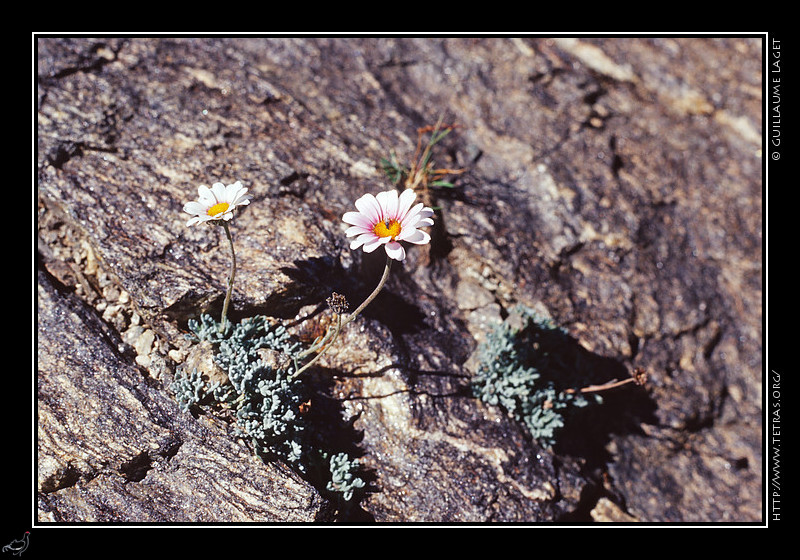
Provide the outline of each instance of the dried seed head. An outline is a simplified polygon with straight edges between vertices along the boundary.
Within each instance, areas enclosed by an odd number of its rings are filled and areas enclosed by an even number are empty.
[[[638,367],[633,370],[632,375],[635,384],[641,386],[645,384],[647,380],[647,374],[645,368]]]
[[[349,305],[345,297],[335,292],[333,292],[331,296],[326,300],[328,305],[332,311],[338,315],[340,315],[347,312]]]

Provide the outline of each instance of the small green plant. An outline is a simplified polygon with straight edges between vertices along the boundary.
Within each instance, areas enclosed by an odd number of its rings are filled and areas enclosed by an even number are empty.
[[[279,458],[302,474],[328,472],[328,483],[323,482],[327,490],[349,501],[366,483],[358,476],[359,462],[345,453],[321,448],[306,415],[310,397],[308,384],[295,377],[295,358],[303,346],[291,338],[282,325],[272,325],[262,316],[245,319],[237,324],[228,323],[224,330],[210,315],[202,315],[199,321],[190,320],[190,337],[195,343],[210,342],[213,349],[213,360],[228,377],[224,382],[206,380],[198,369],[178,370],[171,387],[181,408],[186,411],[198,406],[230,411],[236,423],[237,435],[248,440],[257,454],[266,460]]]
[[[637,370],[631,378],[599,385],[586,385],[590,373],[582,360],[582,353],[576,350],[565,330],[556,326],[552,321],[523,306],[518,306],[510,317],[487,335],[487,340],[479,348],[479,366],[471,384],[474,395],[488,404],[499,406],[524,425],[531,436],[545,446],[551,447],[556,442],[558,430],[563,427],[570,413],[591,403],[602,403],[600,392],[631,382],[644,384],[644,371]]]
[[[432,151],[435,145],[447,136],[457,125],[442,124],[441,118],[436,125],[422,127],[417,130],[418,137],[416,149],[410,165],[406,166],[399,162],[394,152],[390,152],[389,158],[381,158],[381,167],[393,185],[403,184],[404,188],[420,193],[424,202],[427,206],[432,206],[430,191],[431,187],[453,188],[455,184],[445,179],[450,175],[455,175],[463,173],[464,169],[437,168],[432,159]],[[423,141],[427,133],[431,135],[423,147]]]
[[[347,313],[349,305],[344,297],[335,293],[327,300],[335,319],[333,325],[307,348],[293,339],[282,325],[270,323],[264,316],[251,317],[233,325],[227,317],[236,271],[236,256],[228,222],[233,218],[234,208],[248,205],[251,197],[240,182],[229,185],[215,183],[211,188],[199,186],[197,200],[186,203],[182,209],[192,215],[186,226],[209,223],[223,227],[230,245],[232,263],[220,322],[205,314],[188,322],[194,352],[211,352],[212,371],[203,371],[191,365],[197,363],[194,358],[177,371],[171,387],[181,408],[186,411],[205,406],[228,412],[235,420],[238,434],[251,442],[256,453],[267,461],[274,458],[284,461],[297,471],[312,478],[318,487],[348,502],[367,486],[359,474],[359,461],[342,451],[328,448],[324,428],[310,424],[307,413],[311,402],[309,384],[302,377],[336,341],[342,329],[356,318],[376,297],[385,285],[393,262],[406,260],[404,244],[424,245],[430,242],[430,235],[422,229],[433,225],[434,210],[414,201],[418,195],[410,188],[399,193],[395,190],[363,195],[355,201],[356,211],[345,212],[341,219],[350,226],[345,233],[352,239],[349,247],[370,253],[382,247],[386,254],[385,268],[376,288],[352,313]]]

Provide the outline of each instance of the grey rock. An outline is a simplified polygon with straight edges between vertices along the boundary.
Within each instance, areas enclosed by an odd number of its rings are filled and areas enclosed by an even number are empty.
[[[288,470],[264,464],[217,425],[206,425],[181,412],[167,393],[120,354],[118,335],[94,315],[93,310],[75,297],[58,292],[50,279],[40,272],[38,281],[39,335],[44,342],[38,346],[37,416],[38,420],[37,520],[41,522],[235,522],[316,521],[328,519],[329,511],[315,490]]]
[[[393,150],[403,162],[413,155],[418,129],[442,118],[460,125],[435,154],[437,165],[466,168],[453,189],[433,189],[427,194],[440,209],[429,247],[409,248],[407,261],[395,267],[384,291],[308,378],[316,393],[311,408],[347,424],[341,435],[361,456],[371,475],[370,489],[351,519],[383,521],[547,521],[633,518],[642,521],[760,521],[762,320],[761,41],[737,37],[551,40],[546,38],[38,38],[38,259],[40,271],[38,402],[44,422],[39,431],[39,518],[45,520],[135,519],[165,521],[208,519],[183,498],[187,479],[202,485],[204,498],[221,505],[223,519],[324,519],[333,508],[303,481],[273,463],[261,463],[230,438],[224,421],[180,413],[166,387],[191,350],[184,338],[188,318],[221,309],[231,257],[221,227],[186,227],[181,207],[202,183],[243,181],[255,198],[231,223],[239,265],[230,315],[233,320],[257,314],[292,323],[298,337],[324,330],[324,300],[335,290],[357,304],[373,287],[383,267],[381,256],[349,251],[340,217],[360,194],[391,188],[379,164]],[[622,389],[607,396],[599,419],[571,427],[562,446],[544,450],[501,412],[478,403],[467,391],[477,343],[519,303],[542,311],[564,327],[596,368],[599,382],[643,366],[651,380],[645,390]],[[60,319],[80,298],[83,337],[64,341]],[[216,487],[198,475],[205,467],[221,475],[234,465],[247,471]],[[80,427],[87,449],[64,433],[83,418],[98,418]],[[155,336],[123,341],[132,324]],[[110,407],[104,394],[118,395],[119,405]],[[168,497],[148,504],[151,491]]]

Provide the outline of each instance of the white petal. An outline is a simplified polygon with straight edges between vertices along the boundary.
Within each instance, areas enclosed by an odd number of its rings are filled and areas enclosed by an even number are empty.
[[[396,190],[382,191],[376,195],[376,199],[380,205],[382,210],[382,219],[384,220],[397,219],[398,201],[398,195]]]
[[[194,217],[199,221],[195,223],[204,223],[212,220],[212,218],[205,214],[202,215]]]
[[[431,239],[430,235],[423,231],[419,230],[413,230],[413,233],[409,234],[408,236],[403,238],[402,240],[408,242],[421,245],[423,244],[427,244]],[[397,237],[400,239],[400,236]]]
[[[211,190],[205,185],[200,185],[198,188],[198,194],[200,202],[208,206],[209,207],[213,205],[217,202]]]
[[[234,208],[238,206],[244,206],[249,205],[251,198],[252,197],[246,196],[237,198],[233,203],[229,204],[231,208]]]
[[[182,211],[192,214],[202,214],[207,211],[207,207],[201,203],[196,201],[192,201],[185,204]]]
[[[225,201],[225,197],[226,189],[224,184],[220,182],[212,184],[211,191],[217,203],[220,202]]]
[[[383,219],[380,205],[374,195],[367,193],[355,201],[355,207],[373,223],[377,223]]]
[[[385,245],[385,250],[388,256],[389,257],[396,260],[401,261],[405,260],[405,251],[401,244],[394,241],[389,243]]]
[[[197,216],[195,216],[186,222],[186,226],[191,226],[201,221],[201,218]]]
[[[398,212],[397,217],[402,220],[408,212],[411,206],[416,198],[416,193],[411,189],[407,189],[399,196]]]
[[[234,200],[241,190],[246,190],[240,181],[237,181],[232,184],[226,186],[226,195],[229,195],[229,200]]]
[[[232,190],[230,195],[225,194],[229,197],[230,204],[233,206],[249,204],[251,196],[246,194],[249,190],[246,188],[241,186],[241,183],[237,183],[230,186],[236,186],[235,190]]]
[[[239,187],[235,183],[225,186],[224,187],[224,191],[221,200],[226,202],[231,203],[235,197],[237,191]]]
[[[370,222],[367,216],[359,212],[350,212],[346,212],[341,219],[346,223],[351,225],[358,226],[362,227],[366,229],[370,229],[374,227],[374,223]]]

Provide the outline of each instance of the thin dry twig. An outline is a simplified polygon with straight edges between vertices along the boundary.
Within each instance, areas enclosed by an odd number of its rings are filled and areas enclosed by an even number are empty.
[[[632,377],[622,380],[613,380],[601,385],[592,385],[578,389],[566,389],[565,393],[589,393],[605,391],[622,386],[629,383],[633,383],[638,386],[643,386],[646,382],[647,376],[646,371],[642,368],[635,368],[632,373]]]

